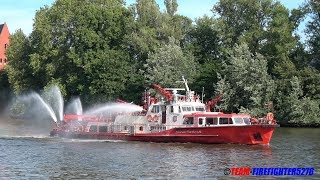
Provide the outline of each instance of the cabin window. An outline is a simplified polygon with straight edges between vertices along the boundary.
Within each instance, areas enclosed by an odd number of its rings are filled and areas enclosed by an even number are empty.
[[[139,129],[141,131],[143,131],[143,126],[140,126]]]
[[[228,124],[228,118],[219,118],[219,124]]]
[[[205,108],[201,106],[197,106],[195,107],[196,111],[205,111]]]
[[[217,125],[218,121],[218,118],[206,118],[206,123],[209,125]]]
[[[108,131],[108,127],[106,126],[99,126],[99,132],[107,132]]]
[[[159,113],[160,112],[160,108],[157,104],[156,106],[153,106],[151,112],[154,113]]]
[[[127,130],[127,126],[124,126],[124,130]]]
[[[199,118],[199,125],[202,125],[203,123],[203,118]]]
[[[179,112],[180,114],[181,110],[179,107],[180,106],[170,106],[170,112],[173,113],[178,113]]]
[[[97,132],[97,125],[91,125],[89,131],[90,132]]]
[[[248,118],[243,118],[244,120],[245,125],[246,124],[250,124],[250,119]]]
[[[182,111],[187,112],[194,111],[194,108],[191,106],[182,106]]]
[[[238,118],[234,118],[235,125],[236,124],[244,124],[244,122],[242,118],[236,117]]]
[[[183,124],[194,124],[194,118],[192,117],[185,117],[184,120]]]

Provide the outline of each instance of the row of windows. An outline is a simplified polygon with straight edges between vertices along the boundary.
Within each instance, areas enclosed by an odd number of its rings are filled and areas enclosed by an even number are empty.
[[[221,118],[213,117],[215,118],[207,117],[205,118],[199,118],[199,125],[205,125],[203,124],[210,125],[217,125],[219,121],[219,124],[233,124],[233,120],[231,118],[227,118],[219,117]],[[249,118],[234,118],[235,123],[238,124],[250,124],[250,122]],[[186,117],[184,121],[184,124],[194,124],[194,118],[192,117]]]
[[[181,113],[181,109],[182,109],[183,112],[187,112],[200,111],[205,111],[204,107],[202,106],[192,107],[194,106],[182,106],[180,110],[180,107],[178,106],[170,106],[170,112],[173,113]],[[160,107],[162,112],[165,112],[165,108],[167,108],[165,106],[161,106],[161,107],[157,105],[154,105],[152,108],[151,112],[154,113],[159,113],[160,111]]]
[[[98,126],[96,125],[91,125],[89,131],[90,132],[97,132],[98,128]],[[99,132],[108,132],[108,127],[106,126],[99,126]]]
[[[218,123],[219,120],[219,125],[220,124],[233,124],[232,119],[228,118],[219,118],[220,119],[216,118],[205,118],[206,122],[205,123],[203,118],[199,118],[199,125],[203,125],[204,123],[208,125],[217,125]]]

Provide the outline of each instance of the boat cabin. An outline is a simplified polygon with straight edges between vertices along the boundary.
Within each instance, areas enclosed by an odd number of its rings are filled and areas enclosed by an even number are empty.
[[[235,125],[238,126],[245,125],[249,125],[251,124],[250,119],[250,115],[246,114],[226,114],[218,112],[208,112],[206,113],[196,113],[185,115],[184,118],[183,124],[187,125],[191,125],[195,127],[217,126]]]

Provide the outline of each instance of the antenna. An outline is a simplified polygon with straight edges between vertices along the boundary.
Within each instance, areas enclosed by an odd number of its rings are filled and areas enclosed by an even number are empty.
[[[189,92],[190,90],[188,86],[187,81],[184,77],[183,75],[182,78],[184,85],[185,83],[186,91]]]
[[[204,86],[202,89],[202,96],[201,101],[203,104],[203,98],[205,97],[204,90]]]

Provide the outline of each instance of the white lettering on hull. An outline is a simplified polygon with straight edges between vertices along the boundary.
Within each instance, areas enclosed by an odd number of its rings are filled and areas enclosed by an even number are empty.
[[[181,134],[201,134],[202,133],[201,130],[177,130],[176,133]]]

